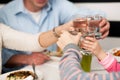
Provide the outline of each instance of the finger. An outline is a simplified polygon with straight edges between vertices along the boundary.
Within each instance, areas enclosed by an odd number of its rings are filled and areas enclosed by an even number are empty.
[[[100,23],[99,26],[102,27],[107,23],[107,20],[104,18],[103,18]]]
[[[101,38],[103,39],[109,35],[109,31],[107,31],[103,33]]]
[[[39,53],[39,57],[43,59],[49,60],[51,58],[45,54],[41,53],[40,55]]]
[[[93,43],[87,40],[84,40],[82,44],[84,46],[91,46]]]
[[[91,42],[95,42],[96,40],[96,38],[92,37],[86,37],[85,40],[87,40]]]
[[[61,33],[60,37],[68,36],[69,34],[69,32],[64,30],[63,32],[62,30],[62,35]]]
[[[102,33],[105,31],[110,29],[110,23],[108,22],[107,21],[106,25],[103,26],[100,31]]]
[[[50,57],[46,55],[43,56],[45,60],[50,60]]]
[[[91,48],[92,47],[84,46],[82,48],[89,51],[92,51]]]
[[[74,27],[70,27],[69,30],[70,31],[74,31],[76,29]]]

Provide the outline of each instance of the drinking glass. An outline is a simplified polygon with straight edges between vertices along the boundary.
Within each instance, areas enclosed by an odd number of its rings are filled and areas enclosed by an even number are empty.
[[[91,18],[89,22],[89,26],[91,27],[95,27],[96,28],[95,33],[95,38],[97,39],[101,39],[102,33],[101,35],[99,24],[102,19],[102,16],[98,14],[91,16]]]
[[[89,54],[88,51],[86,55],[86,52],[84,55],[83,53],[82,59],[80,63],[82,68],[85,72],[90,72],[91,70],[91,64],[92,58],[92,54]]]

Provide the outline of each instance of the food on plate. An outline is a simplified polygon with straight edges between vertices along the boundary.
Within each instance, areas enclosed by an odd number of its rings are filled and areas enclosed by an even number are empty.
[[[60,57],[64,54],[61,52],[51,52],[47,53],[47,55],[51,56],[55,56]]]
[[[120,50],[116,51],[113,55],[118,56],[120,56]]]
[[[56,51],[52,51],[46,50],[42,51],[42,53],[47,54],[49,56],[53,56],[60,57],[64,54],[63,53],[60,48],[56,48],[58,49]]]
[[[13,72],[8,75],[6,80],[28,80],[27,78],[29,77],[29,80],[32,80],[33,80],[34,74],[33,72],[29,71],[15,71],[17,72]],[[31,78],[32,79],[30,79],[30,78]]]

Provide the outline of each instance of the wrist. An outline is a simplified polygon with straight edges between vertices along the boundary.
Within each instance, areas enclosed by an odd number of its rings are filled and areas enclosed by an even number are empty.
[[[103,51],[102,50],[99,54],[98,56],[97,54],[97,57],[100,61],[107,57],[107,54]]]
[[[66,30],[64,29],[64,25],[61,25],[53,28],[53,32],[54,32],[56,36],[56,33],[58,37],[59,36],[62,34],[62,30]]]
[[[55,37],[59,38],[61,36],[57,33],[56,28],[55,26],[53,29],[54,30],[52,30]]]
[[[26,65],[31,65],[33,61],[32,61],[31,57],[31,53],[30,55],[26,55],[26,59],[24,63]]]

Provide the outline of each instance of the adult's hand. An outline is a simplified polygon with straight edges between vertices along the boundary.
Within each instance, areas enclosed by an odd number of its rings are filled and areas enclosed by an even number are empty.
[[[34,52],[30,55],[29,56],[27,60],[28,64],[28,65],[32,65],[34,62],[35,65],[39,65],[44,63],[49,60],[51,59],[47,56],[47,55],[40,52]]]
[[[103,18],[100,23],[99,26],[101,27],[100,31],[102,34],[102,39],[108,36],[110,27],[110,23],[104,18]]]

